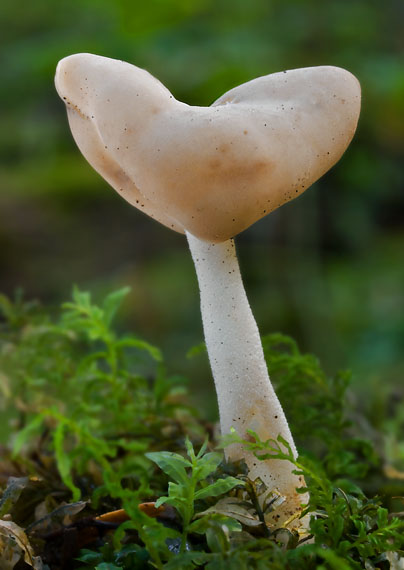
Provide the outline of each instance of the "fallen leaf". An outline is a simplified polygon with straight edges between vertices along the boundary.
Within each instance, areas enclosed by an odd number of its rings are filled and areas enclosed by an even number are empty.
[[[18,500],[23,490],[26,486],[29,480],[28,477],[9,477],[7,482],[7,486],[4,492],[0,501],[0,517],[3,517],[5,514],[10,513],[12,507]]]
[[[26,528],[27,533],[38,532],[38,531],[45,532],[53,531],[66,526],[72,523],[72,517],[84,509],[87,504],[85,500],[72,503],[60,506],[42,518],[34,522]]]
[[[236,497],[226,497],[218,501],[214,506],[213,506],[204,511],[197,514],[196,517],[200,517],[210,513],[221,514],[235,519],[246,526],[254,527],[262,524],[260,520],[251,512],[245,507],[245,503],[243,500]]]
[[[43,565],[41,559],[35,556],[33,550],[23,529],[13,522],[9,521],[0,520],[0,550],[1,570],[12,570],[17,563],[23,558],[24,562],[29,565],[35,570],[43,570]]]

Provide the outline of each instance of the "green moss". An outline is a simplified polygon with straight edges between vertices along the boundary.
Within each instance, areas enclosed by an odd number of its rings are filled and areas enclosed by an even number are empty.
[[[38,568],[41,560],[52,570],[67,564],[73,568],[142,568],[273,569],[278,570],[392,568],[394,553],[402,552],[404,523],[394,513],[394,496],[404,493],[397,469],[394,487],[385,463],[397,457],[397,437],[392,426],[401,426],[402,413],[398,410],[396,423],[379,405],[378,430],[386,429],[388,445],[381,445],[382,435],[371,428],[371,419],[357,410],[349,395],[350,373],[343,372],[329,379],[314,356],[301,353],[295,341],[277,333],[262,338],[271,377],[288,416],[301,454],[296,462],[284,440],[261,442],[253,432],[243,444],[261,460],[275,458],[291,461],[304,476],[311,496],[305,512],[312,513],[309,536],[302,537],[288,528],[275,530],[265,523],[265,513],[274,510],[281,499],[258,480],[250,481],[244,464],[226,464],[219,449],[238,438],[234,433],[220,443],[214,439],[213,426],[199,417],[187,404],[185,380],[167,372],[162,352],[139,337],[118,332],[112,322],[128,288],[111,293],[99,304],[94,304],[89,293],[74,289],[72,298],[57,315],[17,294],[14,300],[0,295],[0,371],[1,403],[5,419],[2,426],[3,447],[0,513],[16,525],[1,527],[8,541],[24,528]],[[113,535],[94,516],[123,507],[127,521],[120,520]],[[75,531],[75,548],[66,549],[63,541]],[[84,542],[84,529],[97,529],[98,536]],[[14,555],[23,557],[24,550],[14,551]],[[139,504],[152,501],[152,505],[139,508]],[[204,349],[199,345],[196,356]]]

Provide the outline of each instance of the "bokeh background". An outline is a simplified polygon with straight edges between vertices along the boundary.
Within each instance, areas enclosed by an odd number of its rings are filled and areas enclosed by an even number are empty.
[[[139,1],[131,0],[4,0],[0,4],[0,291],[10,295],[21,286],[27,298],[36,298],[55,307],[69,297],[73,283],[92,291],[95,299],[101,299],[106,292],[128,284],[133,288],[121,312],[119,325],[162,347],[171,370],[189,376],[199,405],[215,418],[213,389],[206,358],[185,359],[188,348],[202,340],[197,283],[185,238],[163,227],[129,206],[92,170],[80,154],[70,135],[63,105],[54,91],[53,75],[58,60],[71,53],[88,52],[123,59],[143,67],[163,81],[179,100],[198,105],[208,105],[226,90],[255,77],[290,68],[328,64],[345,67],[358,77],[363,87],[363,109],[357,134],[342,160],[308,191],[241,234],[237,240],[241,267],[250,301],[262,333],[279,331],[294,336],[304,350],[315,352],[331,375],[339,369],[352,368],[356,394],[400,392],[404,367],[404,234],[402,221],[404,212],[404,4],[402,0],[158,0]]]

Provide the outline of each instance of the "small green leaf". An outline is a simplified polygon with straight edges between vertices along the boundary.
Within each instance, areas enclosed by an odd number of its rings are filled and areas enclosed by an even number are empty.
[[[227,477],[224,479],[219,479],[213,483],[195,493],[195,500],[218,496],[227,492],[237,486],[244,486],[244,482],[236,478],[232,477]]]
[[[160,507],[162,505],[168,502],[172,502],[172,500],[170,497],[164,496],[160,496],[155,502],[155,507],[156,509]]]
[[[222,454],[217,452],[211,452],[197,459],[197,465],[194,470],[195,471],[195,475],[198,481],[204,480],[209,475],[216,470],[218,466],[221,462],[223,458]]]
[[[201,342],[201,343],[190,348],[186,354],[186,358],[190,359],[202,353],[206,353],[207,351],[205,342]]]
[[[39,414],[32,419],[23,429],[19,431],[14,441],[13,449],[12,453],[12,457],[15,458],[21,450],[25,443],[31,439],[33,435],[37,433],[40,429],[45,419],[43,415]]]
[[[57,466],[62,479],[66,486],[71,490],[73,501],[77,501],[80,499],[81,493],[80,489],[74,484],[72,476],[72,461],[70,455],[65,451],[64,447],[65,433],[67,426],[64,422],[60,422],[53,432],[53,441]]]
[[[191,523],[188,529],[189,533],[204,534],[208,528],[211,528],[218,524],[226,526],[230,532],[238,532],[242,531],[242,527],[239,522],[229,517],[219,514],[212,513],[212,514],[199,518]]]
[[[126,337],[116,342],[115,346],[120,348],[131,347],[136,348],[140,350],[148,352],[151,357],[157,362],[162,362],[163,358],[161,351],[156,347],[145,341],[136,338],[132,336]]]
[[[104,300],[102,306],[104,313],[104,320],[105,324],[109,327],[125,296],[127,296],[131,290],[130,287],[124,287],[107,295]]]
[[[86,549],[82,549],[80,552],[80,556],[76,558],[76,560],[90,564],[95,564],[102,561],[102,555],[101,553]]]
[[[162,451],[164,452],[150,452],[145,454],[147,458],[155,463],[172,479],[178,483],[188,484],[189,478],[185,469],[191,467],[190,462],[180,455],[172,452]]]
[[[189,456],[192,462],[194,462],[196,458],[195,452],[193,446],[193,445],[188,436],[186,436],[185,440],[185,444],[188,456]]]
[[[322,549],[318,548],[317,554],[327,562],[332,570],[351,570],[351,566],[344,561],[343,559],[330,549]]]
[[[209,440],[207,436],[205,439],[205,440],[198,453],[196,456],[197,459],[201,459],[204,455],[206,451],[208,444]]]
[[[228,530],[226,526],[219,523],[216,523],[206,530],[206,538],[210,551],[218,553],[224,553],[228,551],[230,547],[229,534]]]
[[[377,522],[379,529],[388,525],[388,510],[384,508],[380,507],[379,507],[377,511]]]

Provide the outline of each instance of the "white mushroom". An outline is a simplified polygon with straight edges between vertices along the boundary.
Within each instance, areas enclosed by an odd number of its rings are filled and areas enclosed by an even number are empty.
[[[243,437],[251,428],[263,439],[276,438],[279,434],[288,441],[296,457],[297,452],[283,411],[270,382],[257,327],[244,290],[232,238],[271,211],[300,194],[337,162],[347,147],[356,129],[360,108],[360,86],[355,77],[343,69],[327,66],[292,70],[261,77],[230,90],[210,107],[192,107],[176,100],[164,86],[147,72],[127,63],[89,54],[78,54],[62,59],[56,71],[56,87],[67,106],[71,130],[80,150],[94,168],[129,202],[172,229],[186,234],[195,264],[201,293],[201,308],[206,343],[217,392],[222,433],[228,433],[232,427]],[[287,498],[271,522],[280,524],[299,511],[301,502],[307,501],[307,497],[296,492],[305,482],[292,472],[294,467],[288,462],[279,460],[261,462],[237,445],[232,445],[227,453],[232,460],[245,458],[251,479],[259,477],[271,488],[275,488]]]

